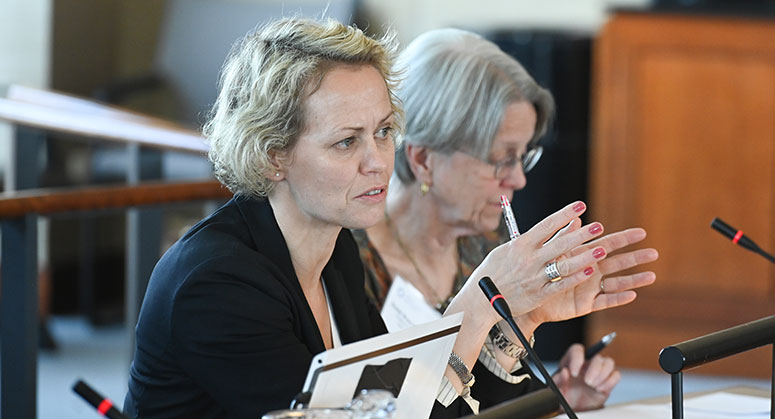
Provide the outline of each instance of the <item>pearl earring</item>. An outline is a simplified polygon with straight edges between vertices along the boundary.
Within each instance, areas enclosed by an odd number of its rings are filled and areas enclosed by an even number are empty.
[[[275,175],[275,177],[280,177],[280,173],[278,172],[276,172]]]

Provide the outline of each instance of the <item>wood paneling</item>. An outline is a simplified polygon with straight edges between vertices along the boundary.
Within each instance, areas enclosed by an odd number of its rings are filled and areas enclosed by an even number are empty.
[[[658,369],[657,352],[664,346],[775,313],[775,268],[759,256],[736,247],[708,227],[716,215],[749,234],[766,249],[775,250],[775,45],[775,22],[692,17],[621,14],[615,16],[603,30],[596,46],[591,157],[590,210],[611,231],[636,224],[647,229],[649,235],[645,244],[659,249],[660,259],[650,267],[658,274],[657,284],[639,292],[640,298],[630,306],[592,316],[590,338],[599,337],[613,329],[620,333],[610,352],[621,366]],[[754,351],[698,370],[702,372],[766,376],[770,360],[769,351]]]

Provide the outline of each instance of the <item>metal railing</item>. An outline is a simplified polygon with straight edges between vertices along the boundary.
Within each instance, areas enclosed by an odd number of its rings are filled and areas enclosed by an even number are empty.
[[[140,183],[139,166],[139,148],[179,151],[203,155],[208,149],[199,133],[160,119],[65,94],[20,86],[9,86],[0,97],[0,119],[20,127],[14,140],[16,150],[6,175],[6,185],[10,191],[0,196],[0,220],[2,232],[2,253],[0,303],[0,372],[0,417],[17,418],[34,418],[36,414],[38,336],[37,217],[43,215],[128,208],[127,293],[125,297],[128,323],[132,324],[137,314],[150,270],[158,257],[158,250],[150,249],[143,232],[148,226],[142,224],[150,217],[143,217],[146,208],[178,202],[228,199],[232,193],[213,180],[166,183]],[[126,143],[130,160],[127,185],[60,189],[29,189],[15,191],[17,185],[35,187],[35,181],[24,180],[36,165],[34,149],[21,131],[30,132],[28,127],[104,141]]]
[[[671,374],[672,415],[673,419],[683,419],[683,371],[697,367],[701,365],[769,344],[773,345],[770,405],[770,417],[775,419],[775,316],[769,316],[764,318],[713,333],[663,348],[659,355],[659,364],[664,371]]]

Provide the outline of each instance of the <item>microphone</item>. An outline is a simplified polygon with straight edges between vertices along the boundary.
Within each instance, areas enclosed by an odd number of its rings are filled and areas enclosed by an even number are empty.
[[[102,396],[93,389],[82,380],[78,380],[73,386],[73,391],[79,395],[95,408],[96,408],[99,413],[108,418],[113,419],[128,419],[125,415],[120,412],[113,404],[111,400]]]
[[[524,335],[518,327],[511,314],[508,304],[495,285],[489,277],[485,276],[478,283],[490,303],[499,315],[504,318],[515,333],[526,350],[531,361],[538,369],[548,385],[557,397],[561,405],[570,419],[579,419],[558,388]]]
[[[774,264],[775,262],[775,257],[761,249],[757,244],[745,235],[744,235],[742,230],[737,230],[727,224],[719,218],[714,218],[711,223],[711,227],[719,232],[723,235],[732,240],[732,242],[741,246],[764,257]]]

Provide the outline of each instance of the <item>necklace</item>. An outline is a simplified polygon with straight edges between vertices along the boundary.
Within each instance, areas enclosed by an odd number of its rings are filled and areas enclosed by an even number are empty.
[[[437,302],[433,305],[438,311],[443,313],[451,301],[454,296],[454,292],[445,299],[439,297],[427,279],[423,274],[418,265],[401,239],[394,225],[386,210],[385,213],[385,218],[391,233],[406,257],[410,261],[413,266],[415,271],[425,287],[431,292],[433,297]]]

